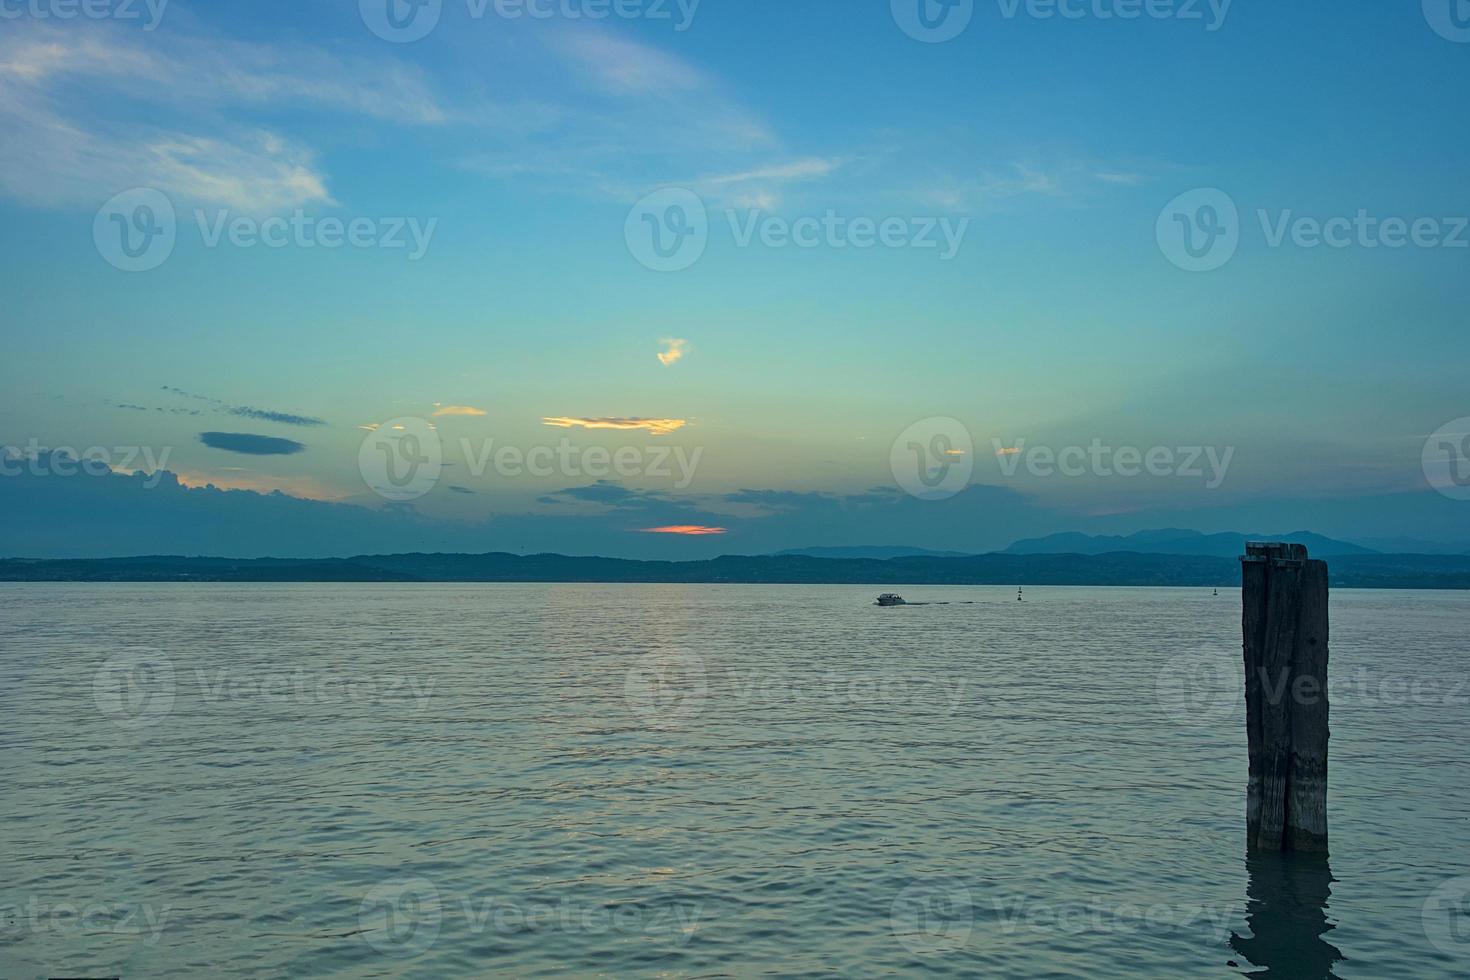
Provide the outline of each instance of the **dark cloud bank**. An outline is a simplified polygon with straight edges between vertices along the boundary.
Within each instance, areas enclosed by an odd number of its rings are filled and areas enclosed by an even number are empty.
[[[237,557],[342,557],[365,553],[498,551],[668,559],[710,558],[721,554],[763,554],[800,546],[899,545],[975,553],[1001,549],[1017,539],[1069,530],[1113,534],[1163,526],[1219,530],[1285,531],[1307,529],[1347,540],[1398,535],[1448,541],[1470,541],[1470,506],[1429,492],[1370,498],[1260,501],[1207,510],[1152,512],[1122,517],[1090,518],[1048,510],[1007,488],[975,486],[946,502],[922,502],[885,487],[852,494],[751,490],[697,499],[630,489],[609,482],[570,488],[540,498],[546,513],[505,516],[471,524],[425,518],[409,505],[377,508],[303,500],[282,494],[183,487],[172,474],[55,477],[23,473],[0,477],[0,512],[7,518],[2,557],[95,557],[168,554]],[[692,537],[640,533],[644,528],[684,524],[729,527],[726,536]]]

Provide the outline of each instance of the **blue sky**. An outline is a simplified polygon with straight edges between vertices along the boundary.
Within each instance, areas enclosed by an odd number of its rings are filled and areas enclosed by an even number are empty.
[[[166,3],[159,15],[58,18],[58,0],[8,6],[0,39],[0,202],[6,356],[0,360],[0,443],[18,448],[150,447],[185,484],[267,492],[516,531],[531,546],[578,550],[579,527],[606,552],[675,554],[829,542],[825,504],[881,490],[914,507],[892,457],[899,433],[931,419],[956,419],[970,436],[964,485],[1024,504],[1038,531],[1173,525],[1286,531],[1321,519],[1324,533],[1470,541],[1470,504],[1429,489],[1422,460],[1428,435],[1470,414],[1463,377],[1470,262],[1466,160],[1470,121],[1455,99],[1470,78],[1470,46],[1435,3],[1162,4],[1125,21],[1128,0],[1087,0],[1052,18],[1043,6],[976,0],[968,27],[942,44],[916,40],[901,28],[903,2],[625,2],[636,16],[587,19],[597,0],[557,0],[550,17],[513,19],[448,0],[425,38],[396,44],[370,30],[384,3]],[[571,505],[557,494],[601,484],[582,473],[469,473],[460,447],[558,447],[618,449],[678,446],[698,467],[689,481],[642,471],[604,481],[640,496],[636,517],[594,490]],[[1007,473],[999,450],[1092,445],[1231,450],[1225,478]],[[425,418],[451,466],[412,501],[384,499],[361,469],[361,447],[385,421]],[[659,273],[639,261],[639,202],[670,187],[694,193],[707,219],[707,247],[689,267]],[[175,214],[173,251],[146,271],[124,271],[108,259],[109,203],[140,188],[162,195]],[[1197,217],[1199,189],[1218,189],[1237,211],[1234,251],[1211,271],[1187,272],[1159,229],[1171,202]],[[955,248],[741,245],[740,227],[780,228],[832,214],[845,224],[896,220],[896,241],[963,229]],[[938,548],[952,532],[981,547],[1011,530],[968,491],[933,501],[920,525],[873,516],[841,531],[882,544],[900,529]],[[1377,230],[1342,247],[1310,246],[1310,225],[1359,216],[1422,224],[1424,243],[1388,248]],[[208,235],[228,221],[249,229],[363,221],[364,246],[325,247],[313,230],[278,247]],[[647,526],[720,526],[727,534],[651,544]],[[272,439],[257,453],[203,432]],[[736,501],[742,490],[805,495]],[[525,529],[577,517],[556,533]]]

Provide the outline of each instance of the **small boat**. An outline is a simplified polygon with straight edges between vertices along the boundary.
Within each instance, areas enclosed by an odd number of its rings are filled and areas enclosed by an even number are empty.
[[[877,597],[875,605],[882,606],[901,606],[907,604],[905,600],[899,595],[892,593],[886,593]]]

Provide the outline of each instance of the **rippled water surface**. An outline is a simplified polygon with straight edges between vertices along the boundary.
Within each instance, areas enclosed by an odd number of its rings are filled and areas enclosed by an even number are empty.
[[[878,975],[923,973],[1001,977],[1426,977],[1470,975],[1470,876],[1470,668],[1470,595],[1336,591],[1332,611],[1331,863],[1247,861],[1242,834],[1246,752],[1242,723],[1238,595],[1195,590],[1062,589],[908,588],[908,599],[947,603],[881,610],[870,604],[879,587],[568,585],[198,585],[0,585],[0,976],[259,977]]]

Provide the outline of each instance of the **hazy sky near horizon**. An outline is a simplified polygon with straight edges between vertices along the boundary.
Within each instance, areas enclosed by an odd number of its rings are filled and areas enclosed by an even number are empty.
[[[467,0],[225,4],[175,0],[126,16],[58,18],[59,0],[29,0],[0,22],[0,258],[6,267],[0,445],[148,447],[186,482],[385,507],[361,471],[361,446],[388,419],[428,419],[450,466],[414,509],[463,521],[557,509],[556,491],[599,483],[582,470],[510,475],[464,457],[502,447],[636,448],[644,471],[655,446],[670,450],[669,476],[642,471],[608,481],[677,498],[752,490],[849,495],[894,485],[894,440],[924,419],[955,418],[969,432],[974,483],[1006,488],[1059,515],[1196,513],[1268,500],[1385,500],[1428,492],[1420,457],[1429,434],[1470,411],[1464,376],[1470,291],[1470,119],[1457,99],[1470,79],[1470,32],[1421,3],[1173,3],[1124,20],[1128,0],[1063,3],[1077,17],[1035,16],[1051,7],[980,0],[957,37],[929,44],[904,31],[904,3],[537,0],[538,18]],[[1007,449],[1095,445],[1231,453],[1217,486],[1204,477],[1006,474]],[[707,217],[707,246],[687,268],[657,272],[640,229],[665,222],[669,187],[693,194]],[[132,221],[139,187],[160,195],[174,211],[172,252],[146,271],[123,271],[113,200]],[[1236,208],[1234,253],[1206,272],[1168,240],[1177,215],[1208,224],[1219,191]],[[888,222],[906,245],[859,247],[862,222]],[[1406,531],[1367,503],[1355,509],[1365,535]],[[801,218],[822,230],[814,247],[778,242]],[[330,221],[360,223],[363,245],[331,245]],[[438,18],[421,40],[395,42],[385,4],[412,30]],[[1306,220],[1337,223],[1344,245],[1314,245]],[[230,236],[232,225],[283,236],[282,247]],[[1420,240],[1392,247],[1392,221],[1421,227]],[[725,526],[759,518],[730,503]]]

